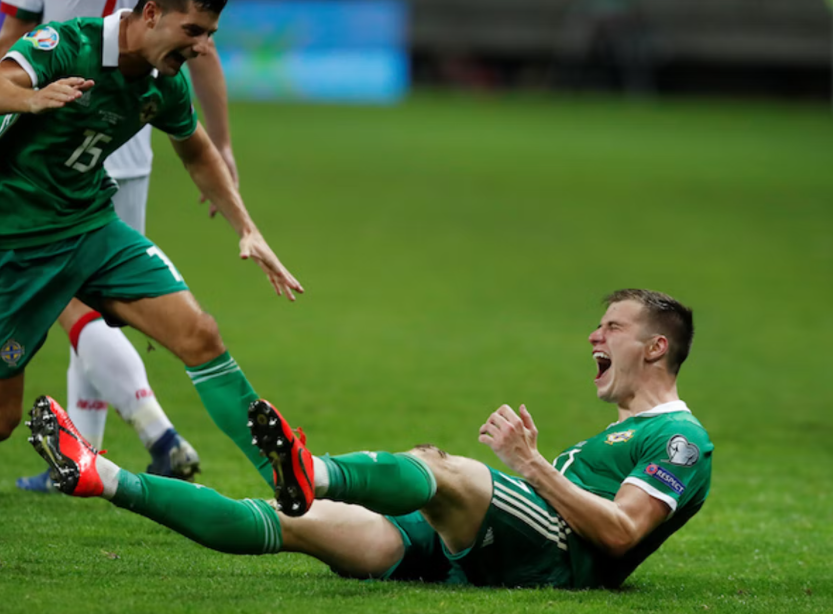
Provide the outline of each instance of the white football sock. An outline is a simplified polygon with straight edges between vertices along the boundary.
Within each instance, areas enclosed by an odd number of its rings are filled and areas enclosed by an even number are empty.
[[[120,329],[109,327],[101,318],[87,324],[79,333],[76,350],[86,375],[102,396],[114,406],[123,419],[133,426],[146,448],[150,447],[165,431],[173,426],[156,400],[149,384],[145,367],[139,354]]]
[[[328,469],[323,460],[316,456],[313,456],[313,462],[314,480],[315,484],[314,489],[315,498],[323,497],[326,493],[329,487],[329,474]]]
[[[82,436],[96,449],[101,449],[108,410],[108,404],[83,371],[80,360],[74,349],[70,346],[70,363],[67,373],[68,415]]]
[[[114,496],[118,487],[118,475],[120,468],[113,462],[99,454],[96,457],[96,469],[102,481],[103,487],[102,497],[109,500]]]

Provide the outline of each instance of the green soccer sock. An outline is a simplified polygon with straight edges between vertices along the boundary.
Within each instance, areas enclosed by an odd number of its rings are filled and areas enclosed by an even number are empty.
[[[111,501],[116,505],[151,519],[208,548],[231,554],[262,554],[279,552],[282,544],[282,533],[278,515],[265,501],[246,499],[238,501],[227,498],[208,488],[178,480],[145,474],[136,475],[121,469],[118,474],[118,487]]]
[[[261,456],[257,447],[252,444],[252,437],[247,427],[248,405],[259,398],[235,361],[226,351],[222,355],[202,365],[195,367],[185,367],[188,374],[209,414],[217,425],[243,452],[259,472],[270,488],[274,487],[273,473],[269,460]]]
[[[395,516],[402,515],[421,509],[435,495],[437,487],[436,480],[430,468],[421,459],[409,454],[393,454],[386,452],[360,452],[334,457],[325,456],[319,458],[327,467],[329,485],[323,498],[360,505],[377,513]]]

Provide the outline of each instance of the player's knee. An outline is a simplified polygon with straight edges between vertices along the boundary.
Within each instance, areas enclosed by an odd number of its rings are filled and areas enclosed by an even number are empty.
[[[435,475],[446,472],[448,468],[451,457],[448,453],[431,444],[421,444],[412,448],[408,453],[422,460],[431,470]]]
[[[10,437],[21,421],[21,417],[19,413],[13,413],[10,415],[0,415],[0,441],[4,441]]]
[[[202,313],[194,322],[184,340],[180,352],[180,357],[187,365],[201,365],[221,355],[225,350],[216,321],[208,314]]]

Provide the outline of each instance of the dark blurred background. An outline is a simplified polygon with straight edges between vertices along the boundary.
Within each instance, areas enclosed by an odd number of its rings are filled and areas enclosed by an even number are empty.
[[[415,83],[482,88],[520,88],[618,91],[642,95],[695,92],[781,96],[824,97],[829,95],[831,42],[830,10],[823,0],[412,0],[411,53]]]

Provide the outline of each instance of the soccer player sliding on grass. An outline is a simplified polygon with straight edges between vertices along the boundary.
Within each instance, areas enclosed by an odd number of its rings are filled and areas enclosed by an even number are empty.
[[[617,406],[619,420],[598,434],[567,449],[550,464],[537,450],[537,432],[531,414],[521,405],[519,414],[504,404],[480,426],[479,437],[520,479],[473,460],[448,454],[431,446],[420,446],[407,453],[362,452],[340,456],[314,457],[280,414],[264,400],[252,402],[248,430],[274,469],[276,501],[231,500],[207,488],[155,476],[130,474],[103,457],[76,434],[64,411],[48,398],[41,398],[31,414],[32,444],[49,463],[60,490],[81,497],[99,496],[166,526],[207,547],[235,554],[303,552],[323,561],[342,575],[360,578],[411,579],[499,586],[615,587],[702,507],[709,490],[713,446],[705,430],[677,395],[677,372],[688,354],[693,335],[692,311],[666,295],[643,290],[622,290],[607,297],[608,309],[590,339],[598,369],[595,381],[598,397]]]
[[[45,340],[48,330],[74,296],[103,315],[109,323],[130,325],[162,344],[182,360],[206,408],[219,427],[232,437],[256,394],[223,344],[213,318],[202,311],[175,266],[155,244],[117,218],[111,200],[118,187],[104,169],[104,159],[149,124],[168,133],[175,150],[199,189],[227,220],[238,235],[241,258],[254,260],[263,270],[277,292],[294,300],[293,292],[302,292],[301,286],[278,259],[247,212],[225,162],[197,120],[186,77],[180,70],[186,60],[205,54],[226,0],[140,0],[135,9],[101,18],[85,18],[42,26],[16,42],[0,64],[0,317],[0,441],[8,438],[22,417],[24,369]],[[246,436],[234,440],[271,483],[271,468]]]

